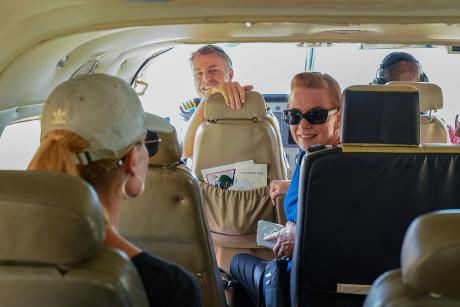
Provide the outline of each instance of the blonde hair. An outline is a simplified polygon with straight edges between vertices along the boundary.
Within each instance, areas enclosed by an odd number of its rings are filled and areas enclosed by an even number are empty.
[[[80,177],[89,183],[99,192],[104,191],[113,180],[119,171],[118,163],[119,159],[105,159],[96,161],[86,165],[77,165],[75,159],[74,153],[81,152],[88,147],[88,142],[78,135],[72,132],[64,130],[54,130],[46,134],[33,158],[28,166],[28,170],[46,171],[53,172],[57,172]],[[105,223],[109,220],[106,208],[102,207]]]
[[[309,88],[326,89],[328,92],[331,99],[331,102],[335,108],[339,109],[341,105],[341,91],[340,86],[336,80],[328,74],[324,74],[317,72],[303,72],[295,75],[291,81],[291,95],[294,88],[298,87]],[[291,107],[291,99],[289,98],[288,106]]]

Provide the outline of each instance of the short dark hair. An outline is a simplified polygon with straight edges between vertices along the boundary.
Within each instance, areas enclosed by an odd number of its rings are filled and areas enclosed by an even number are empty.
[[[420,76],[421,72],[420,65],[419,61],[412,55],[408,53],[404,52],[393,52],[384,57],[380,65],[380,77],[387,81],[400,81],[403,76],[410,77],[411,80],[420,81]]]
[[[229,71],[232,67],[232,62],[230,58],[222,48],[216,45],[209,44],[201,47],[191,54],[190,62],[193,62],[194,58],[199,55],[215,54],[224,59],[224,60]]]
[[[409,79],[416,81],[420,81],[420,76],[421,72],[419,64],[407,61],[401,60],[389,66],[383,70],[383,76],[386,81],[398,81],[402,80],[402,77],[405,76],[409,77]]]

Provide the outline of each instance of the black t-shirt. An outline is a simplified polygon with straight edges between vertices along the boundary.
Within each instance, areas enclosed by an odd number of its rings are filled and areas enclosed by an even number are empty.
[[[142,252],[131,259],[135,266],[140,276],[147,294],[150,306],[152,307],[173,306],[190,306],[197,307],[202,305],[199,285],[192,275],[176,265],[159,258],[151,255],[146,252]]]

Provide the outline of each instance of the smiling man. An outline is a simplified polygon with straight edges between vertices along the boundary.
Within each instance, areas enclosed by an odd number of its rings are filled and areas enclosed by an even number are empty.
[[[222,48],[214,45],[205,45],[192,53],[190,60],[193,70],[195,87],[200,99],[194,99],[190,106],[198,105],[191,118],[189,125],[185,134],[183,156],[185,158],[189,158],[193,156],[194,141],[198,127],[204,120],[204,110],[207,98],[210,94],[218,92],[222,93],[228,106],[233,109],[239,109],[245,101],[245,95],[244,91],[252,90],[252,85],[242,86],[237,82],[232,82],[234,74],[232,66],[232,61]],[[186,113],[184,106],[181,106],[181,112]]]

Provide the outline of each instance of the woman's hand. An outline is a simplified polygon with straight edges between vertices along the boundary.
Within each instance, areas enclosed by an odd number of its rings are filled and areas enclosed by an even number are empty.
[[[288,256],[286,257],[292,258],[292,255],[294,246],[296,230],[296,224],[292,223],[293,222],[288,222],[284,228],[279,231],[268,236],[263,239],[266,241],[278,240],[273,248],[273,251],[277,257]]]
[[[288,190],[290,182],[290,180],[273,180],[270,184],[270,195],[273,205],[276,205],[276,199],[279,195],[286,194]]]

